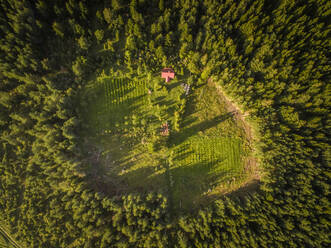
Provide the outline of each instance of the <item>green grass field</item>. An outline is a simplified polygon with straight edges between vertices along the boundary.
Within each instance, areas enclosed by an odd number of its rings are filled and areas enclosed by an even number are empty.
[[[172,196],[177,207],[189,208],[194,203],[195,205],[204,203],[213,195],[218,194],[222,188],[227,188],[234,184],[236,180],[241,180],[242,168],[241,153],[242,149],[240,140],[233,138],[221,138],[195,137],[176,147],[173,151],[174,156],[172,165],[170,168],[170,172],[173,176]],[[185,197],[182,196],[185,191]]]
[[[84,113],[87,130],[85,137],[84,149],[88,155],[89,170],[95,182],[103,181],[102,187],[106,187],[109,192],[120,194],[124,194],[132,192],[141,192],[158,191],[168,196],[173,210],[187,210],[195,206],[203,205],[218,196],[233,189],[245,180],[244,159],[249,153],[244,131],[237,125],[231,113],[227,112],[225,103],[220,100],[213,84],[201,83],[191,90],[190,95],[185,95],[182,83],[186,83],[189,79],[184,77],[174,80],[167,84],[158,76],[138,80],[117,78],[103,74],[88,84],[84,90],[82,109]],[[161,125],[166,122],[170,125],[170,136],[164,136],[160,134]]]

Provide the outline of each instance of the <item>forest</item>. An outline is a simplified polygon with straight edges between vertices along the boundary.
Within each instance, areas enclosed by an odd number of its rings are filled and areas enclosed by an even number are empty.
[[[331,2],[327,0],[131,0],[35,0],[0,0],[0,229],[10,233],[10,240],[25,247],[136,247],[180,248],[189,247],[292,247],[330,247],[330,83],[330,24]],[[220,121],[212,116],[217,124],[223,125],[224,139],[215,141],[209,149],[193,130],[210,125],[187,124],[184,115],[199,119],[200,115],[189,113],[189,103],[192,98],[205,101],[206,105],[223,107],[212,101],[216,91],[208,89],[212,82],[244,113],[255,135],[253,149],[261,171],[258,185],[252,190],[235,188],[192,210],[186,210],[196,196],[187,194],[186,209],[179,209],[185,196],[176,182],[176,175],[183,177],[195,171],[166,167],[183,160],[171,156],[187,144],[194,150],[213,158],[219,149],[232,153],[230,166],[241,159],[235,152],[250,153],[243,130],[236,127],[227,115]],[[109,177],[103,181],[103,171],[96,172],[92,152],[110,138],[99,131],[131,133],[130,142],[145,136],[154,143],[140,141],[155,155],[141,159],[140,180],[145,180],[146,162],[157,167],[159,172],[170,171],[177,174],[166,174],[166,178],[158,177],[156,182],[145,181],[146,185],[162,184],[167,179],[174,190],[172,195],[152,187],[148,190],[136,182],[137,174],[128,176],[129,187],[120,190],[118,177]],[[177,74],[176,80],[186,80],[185,90],[193,92],[184,97],[178,96],[182,85],[171,86],[161,85],[160,72],[163,67],[172,67]],[[155,131],[141,131],[148,125],[158,128],[165,118],[169,119],[170,130],[176,130],[168,138],[155,136]],[[112,107],[127,102],[141,106],[156,103],[149,109],[141,110],[136,106],[130,120],[123,114],[133,110]],[[129,152],[115,142],[107,147],[108,154]],[[196,188],[201,171],[197,171],[196,180],[186,186],[199,194],[205,189]],[[143,114],[156,113],[149,123],[143,121]],[[8,238],[0,236],[0,246],[10,242]],[[199,113],[206,115],[203,105],[196,104]],[[142,97],[144,89],[148,89],[152,96]],[[211,128],[202,133],[207,137],[215,129]],[[198,153],[187,157],[195,162]],[[100,91],[106,94],[103,99],[96,93]],[[161,100],[167,103],[168,108],[162,106]],[[163,150],[168,145],[173,150]],[[140,191],[130,188],[143,187]],[[101,116],[106,111],[106,120]],[[113,122],[121,117],[121,122]]]

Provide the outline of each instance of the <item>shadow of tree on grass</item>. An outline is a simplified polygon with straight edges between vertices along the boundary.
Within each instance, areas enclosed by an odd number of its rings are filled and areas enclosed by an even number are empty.
[[[187,139],[192,136],[196,134],[200,131],[204,131],[211,128],[228,119],[232,117],[234,113],[230,112],[223,115],[221,115],[209,120],[203,121],[190,127],[186,128],[181,131],[176,133],[172,133],[170,137],[169,138],[169,144],[174,145],[178,145],[182,143]]]
[[[220,178],[226,178],[228,173],[226,169],[222,170],[215,174],[215,167],[222,166],[222,162],[226,159],[217,159],[206,163],[203,161],[196,162],[188,165],[176,167],[176,164],[170,167],[166,160],[160,160],[160,167],[156,168],[153,166],[146,166],[133,170],[129,170],[125,173],[120,175],[114,176],[114,181],[120,183],[117,193],[122,194],[127,194],[136,192],[143,193],[147,193],[151,191],[159,192],[167,196],[173,213],[180,211],[185,211],[192,210],[192,206],[199,207],[206,203],[206,198],[209,198],[204,193],[211,189],[217,183]]]

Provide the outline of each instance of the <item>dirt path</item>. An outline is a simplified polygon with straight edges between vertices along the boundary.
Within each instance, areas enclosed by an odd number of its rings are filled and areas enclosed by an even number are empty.
[[[254,151],[253,142],[254,144],[254,137],[255,139],[254,133],[251,127],[247,121],[245,119],[248,115],[250,113],[243,113],[238,106],[229,99],[224,93],[219,85],[218,85],[210,79],[209,78],[208,83],[212,84],[217,90],[219,96],[226,104],[227,111],[232,112],[235,120],[238,124],[238,126],[242,127],[245,132],[249,146],[252,151]],[[252,184],[252,182],[257,182],[260,180],[261,176],[259,171],[258,162],[256,158],[252,156],[250,156],[246,158],[245,163],[245,171],[250,175],[248,179],[245,184],[240,187],[240,189],[247,186]]]

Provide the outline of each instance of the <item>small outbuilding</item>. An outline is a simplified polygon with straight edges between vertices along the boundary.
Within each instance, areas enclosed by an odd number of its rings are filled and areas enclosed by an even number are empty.
[[[167,122],[166,122],[161,125],[161,129],[160,134],[163,136],[168,136],[169,134],[169,127]]]
[[[161,77],[166,79],[164,80],[167,82],[168,82],[172,79],[174,79],[175,75],[175,73],[173,69],[171,68],[166,68],[162,69],[161,73]]]

